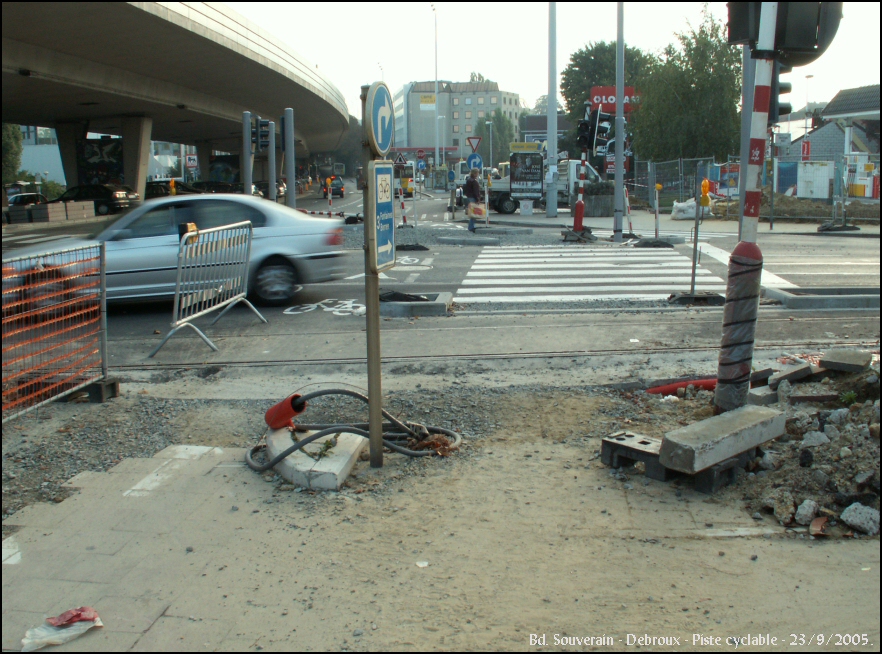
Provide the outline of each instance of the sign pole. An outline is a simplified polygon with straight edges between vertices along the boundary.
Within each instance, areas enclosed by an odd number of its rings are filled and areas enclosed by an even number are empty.
[[[383,464],[381,359],[379,303],[379,273],[372,271],[369,259],[371,250],[376,247],[376,234],[373,228],[376,224],[375,205],[373,200],[374,182],[369,173],[369,162],[374,159],[369,144],[370,116],[366,106],[369,87],[364,85],[361,90],[363,137],[363,145],[362,155],[365,174],[363,197],[365,237],[365,274],[367,357],[370,466],[374,468],[381,468]]]

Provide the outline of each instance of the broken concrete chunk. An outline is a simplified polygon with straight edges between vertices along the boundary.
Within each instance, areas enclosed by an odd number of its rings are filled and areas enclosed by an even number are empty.
[[[660,462],[667,468],[690,474],[694,474],[738,455],[782,435],[785,430],[785,414],[769,407],[754,406],[748,405],[667,433],[664,438],[660,450]]]
[[[819,505],[814,500],[807,499],[797,509],[795,516],[796,523],[802,525],[809,525],[817,516],[819,509]]]
[[[860,350],[853,348],[832,350],[824,355],[820,362],[821,366],[828,369],[849,372],[860,372],[868,368],[872,360],[872,356],[870,352]]]
[[[772,510],[775,516],[782,525],[788,525],[792,521],[795,503],[793,498],[789,491],[779,488],[763,499],[763,507]]]
[[[810,431],[805,434],[801,443],[802,447],[816,447],[830,442],[830,440],[824,433],[817,431]]]
[[[771,388],[776,389],[781,381],[786,380],[792,382],[806,377],[812,374],[811,365],[807,362],[797,365],[787,366],[770,377],[768,384]]]
[[[789,402],[791,404],[806,403],[826,403],[838,400],[839,396],[837,393],[810,393],[795,392],[790,395]]]
[[[772,389],[768,386],[761,386],[757,388],[751,388],[748,395],[748,402],[750,405],[763,406],[771,404],[775,404],[778,400],[778,391]]]
[[[853,503],[841,513],[841,520],[851,527],[869,535],[877,535],[879,531],[880,514],[878,510],[863,505],[859,503]]]

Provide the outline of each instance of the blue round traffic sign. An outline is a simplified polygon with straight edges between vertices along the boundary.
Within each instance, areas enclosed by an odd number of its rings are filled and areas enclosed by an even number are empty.
[[[366,106],[369,113],[369,126],[368,133],[370,146],[376,155],[385,158],[392,146],[394,133],[394,111],[392,97],[388,87],[382,82],[375,82],[369,89]]]
[[[481,156],[477,153],[471,153],[467,158],[467,165],[469,169],[478,168],[480,171],[483,167],[483,161]]]
[[[417,163],[417,166],[419,170],[423,170],[426,168],[426,164],[424,160],[420,159]]]
[[[451,182],[455,181],[455,179],[456,175],[454,170],[449,170],[448,173],[448,181],[452,181]]]

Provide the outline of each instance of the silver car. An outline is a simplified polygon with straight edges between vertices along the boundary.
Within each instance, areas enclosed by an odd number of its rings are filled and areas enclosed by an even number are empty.
[[[282,305],[290,302],[302,284],[325,282],[339,278],[343,275],[342,220],[311,217],[285,206],[242,195],[212,194],[175,196],[152,200],[131,211],[90,239],[67,239],[7,252],[7,257],[34,256],[48,250],[59,250],[102,242],[106,243],[107,300],[122,300],[174,297],[180,236],[179,226],[192,223],[202,230],[248,220],[253,224],[253,235],[249,274],[249,292],[254,299],[265,305]]]

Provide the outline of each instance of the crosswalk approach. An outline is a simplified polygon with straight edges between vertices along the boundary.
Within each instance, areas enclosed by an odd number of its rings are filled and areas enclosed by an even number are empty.
[[[667,299],[672,293],[687,292],[691,289],[692,263],[690,258],[671,249],[609,249],[588,251],[556,246],[512,247],[485,247],[478,256],[455,294],[454,300],[461,303],[564,302],[616,299],[649,300]],[[699,265],[696,269],[696,291],[725,292],[725,281]]]

